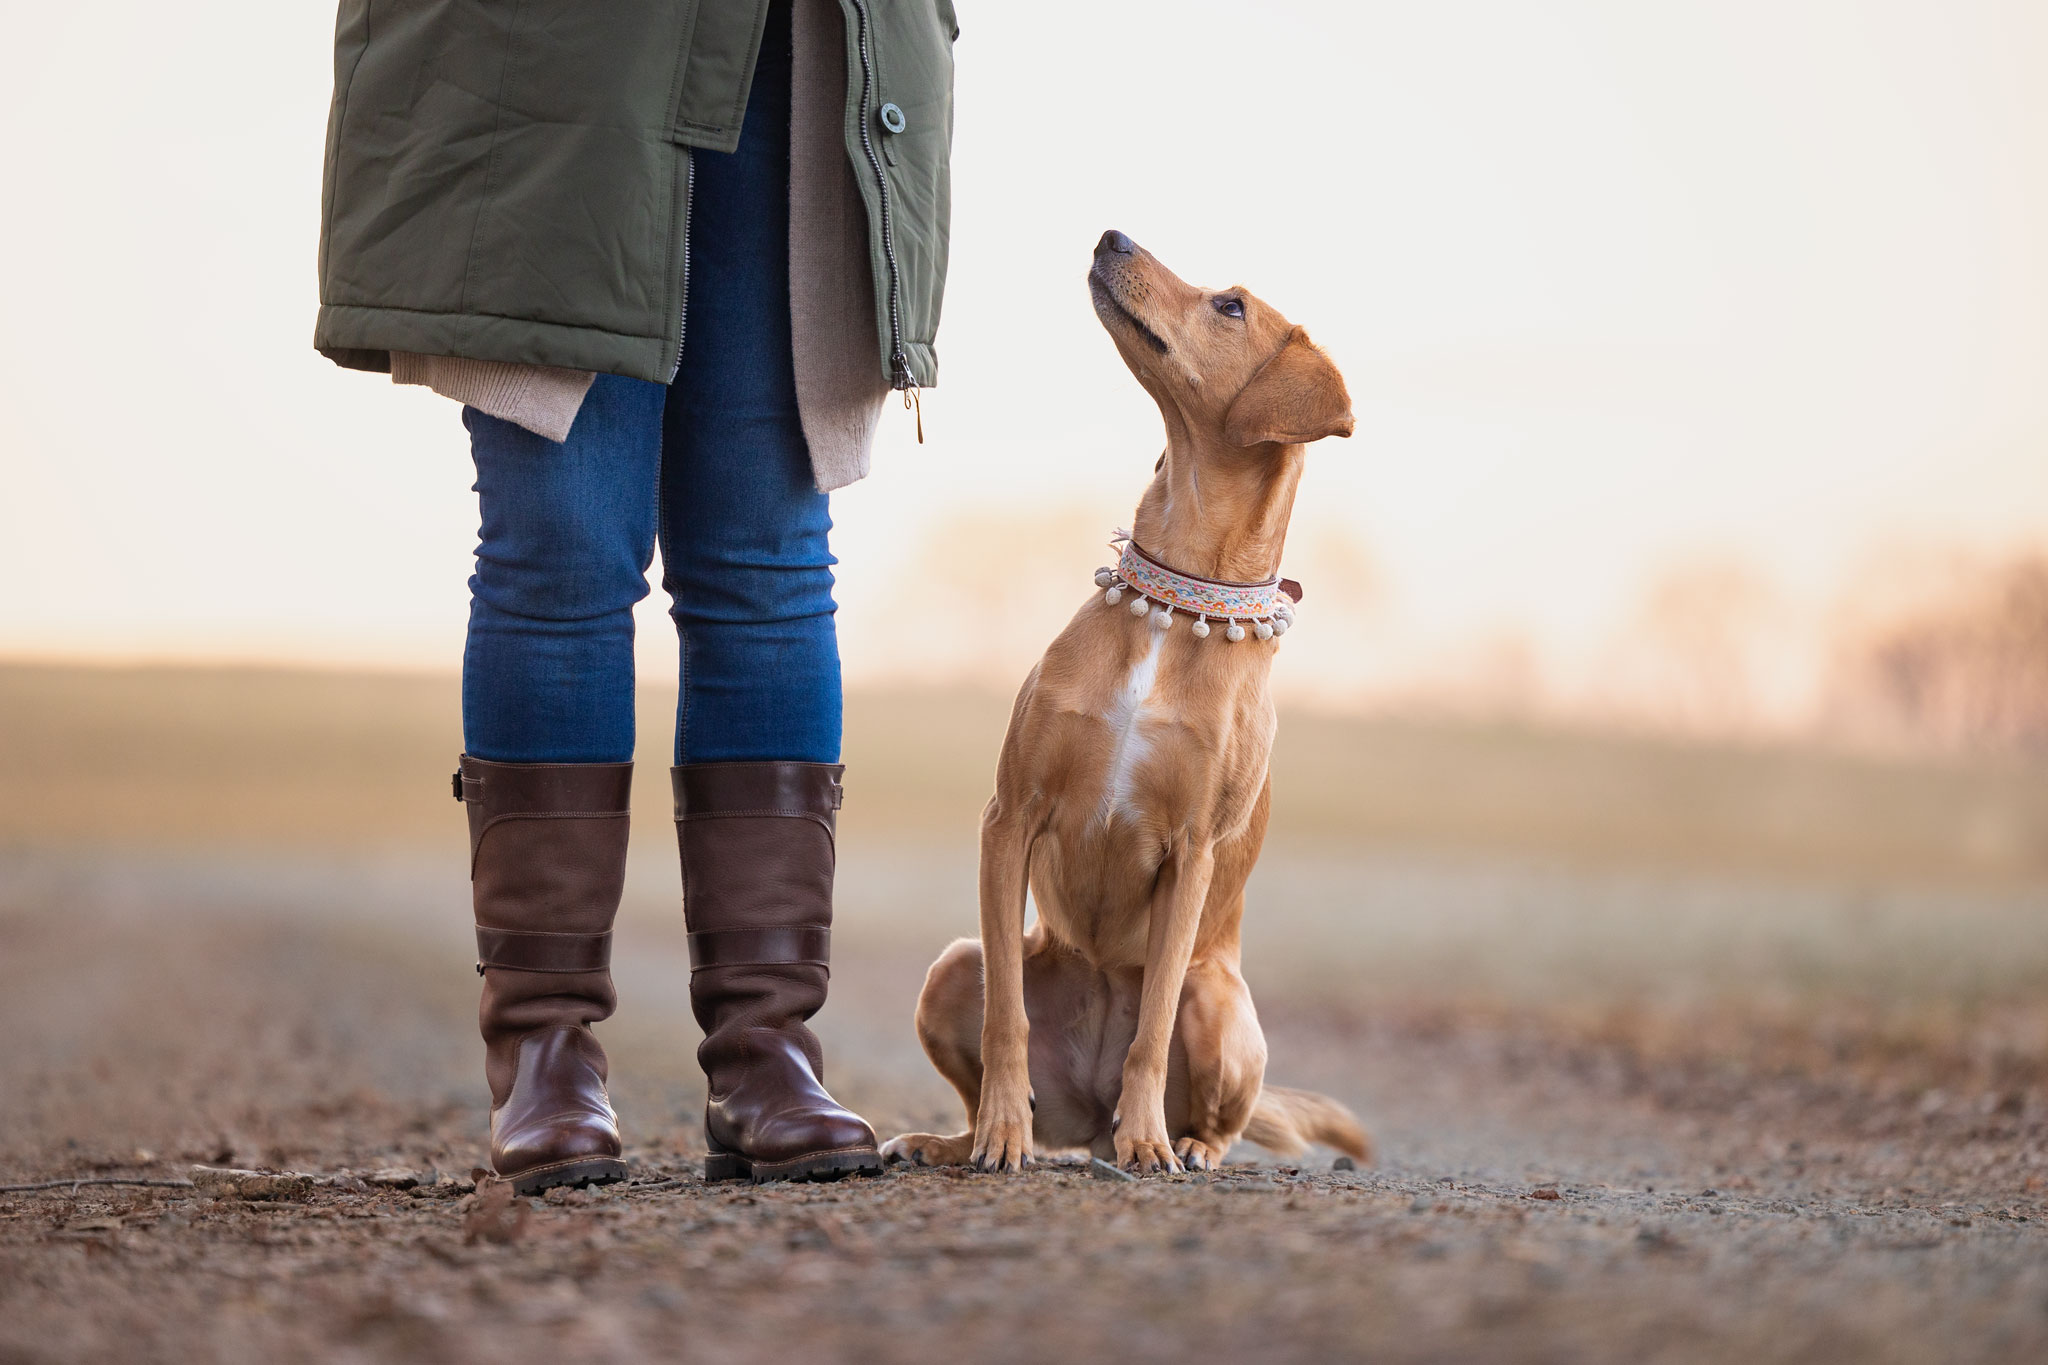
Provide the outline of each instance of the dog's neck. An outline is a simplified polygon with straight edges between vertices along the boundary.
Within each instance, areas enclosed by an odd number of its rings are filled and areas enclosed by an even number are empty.
[[[1305,445],[1267,445],[1246,449],[1227,446],[1218,440],[1196,438],[1169,419],[1169,442],[1159,467],[1136,512],[1131,533],[1141,546],[1175,569],[1202,577],[1233,582],[1259,582],[1277,575],[1294,499],[1305,460]]]

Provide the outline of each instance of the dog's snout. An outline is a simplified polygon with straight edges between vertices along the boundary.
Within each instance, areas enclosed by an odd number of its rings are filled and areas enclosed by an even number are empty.
[[[1136,249],[1136,244],[1124,233],[1115,229],[1110,229],[1103,234],[1098,243],[1097,253],[1110,252],[1123,255],[1132,255]]]

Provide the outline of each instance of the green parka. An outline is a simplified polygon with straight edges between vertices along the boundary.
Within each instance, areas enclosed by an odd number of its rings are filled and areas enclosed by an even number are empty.
[[[323,196],[317,348],[344,366],[385,371],[392,351],[593,370],[667,383],[677,371],[686,294],[691,148],[730,152],[738,142],[768,0],[342,0]],[[948,250],[955,15],[950,0],[838,0],[846,26],[845,146],[867,209],[880,364],[893,387],[930,386]]]

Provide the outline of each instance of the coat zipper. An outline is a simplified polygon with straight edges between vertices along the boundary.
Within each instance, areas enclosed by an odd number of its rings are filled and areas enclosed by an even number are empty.
[[[905,392],[908,407],[918,386],[910,373],[901,337],[900,270],[893,239],[893,223],[888,180],[872,138],[870,124],[873,115],[872,98],[875,78],[870,35],[871,21],[866,0],[851,0],[859,20],[859,51],[863,75],[861,99],[860,132],[862,147],[878,183],[883,250],[889,273],[889,307],[891,334],[890,358],[892,387]]]
[[[681,302],[677,330],[677,344],[674,364],[668,381],[672,384],[680,371],[686,341],[689,286],[691,225],[690,219],[694,195],[694,151],[684,148],[686,167],[683,200],[683,232],[681,248]]]

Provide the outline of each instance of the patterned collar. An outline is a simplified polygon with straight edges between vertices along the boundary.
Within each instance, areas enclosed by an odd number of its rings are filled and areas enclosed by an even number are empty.
[[[1293,623],[1295,606],[1303,594],[1299,583],[1277,576],[1251,584],[1208,579],[1174,570],[1141,548],[1126,531],[1118,531],[1110,545],[1122,547],[1117,568],[1099,567],[1094,578],[1106,604],[1115,606],[1131,593],[1130,614],[1148,616],[1154,629],[1170,629],[1176,610],[1196,618],[1189,628],[1197,639],[1209,636],[1211,617],[1226,623],[1225,637],[1230,642],[1242,641],[1248,632],[1263,641],[1285,633]]]

